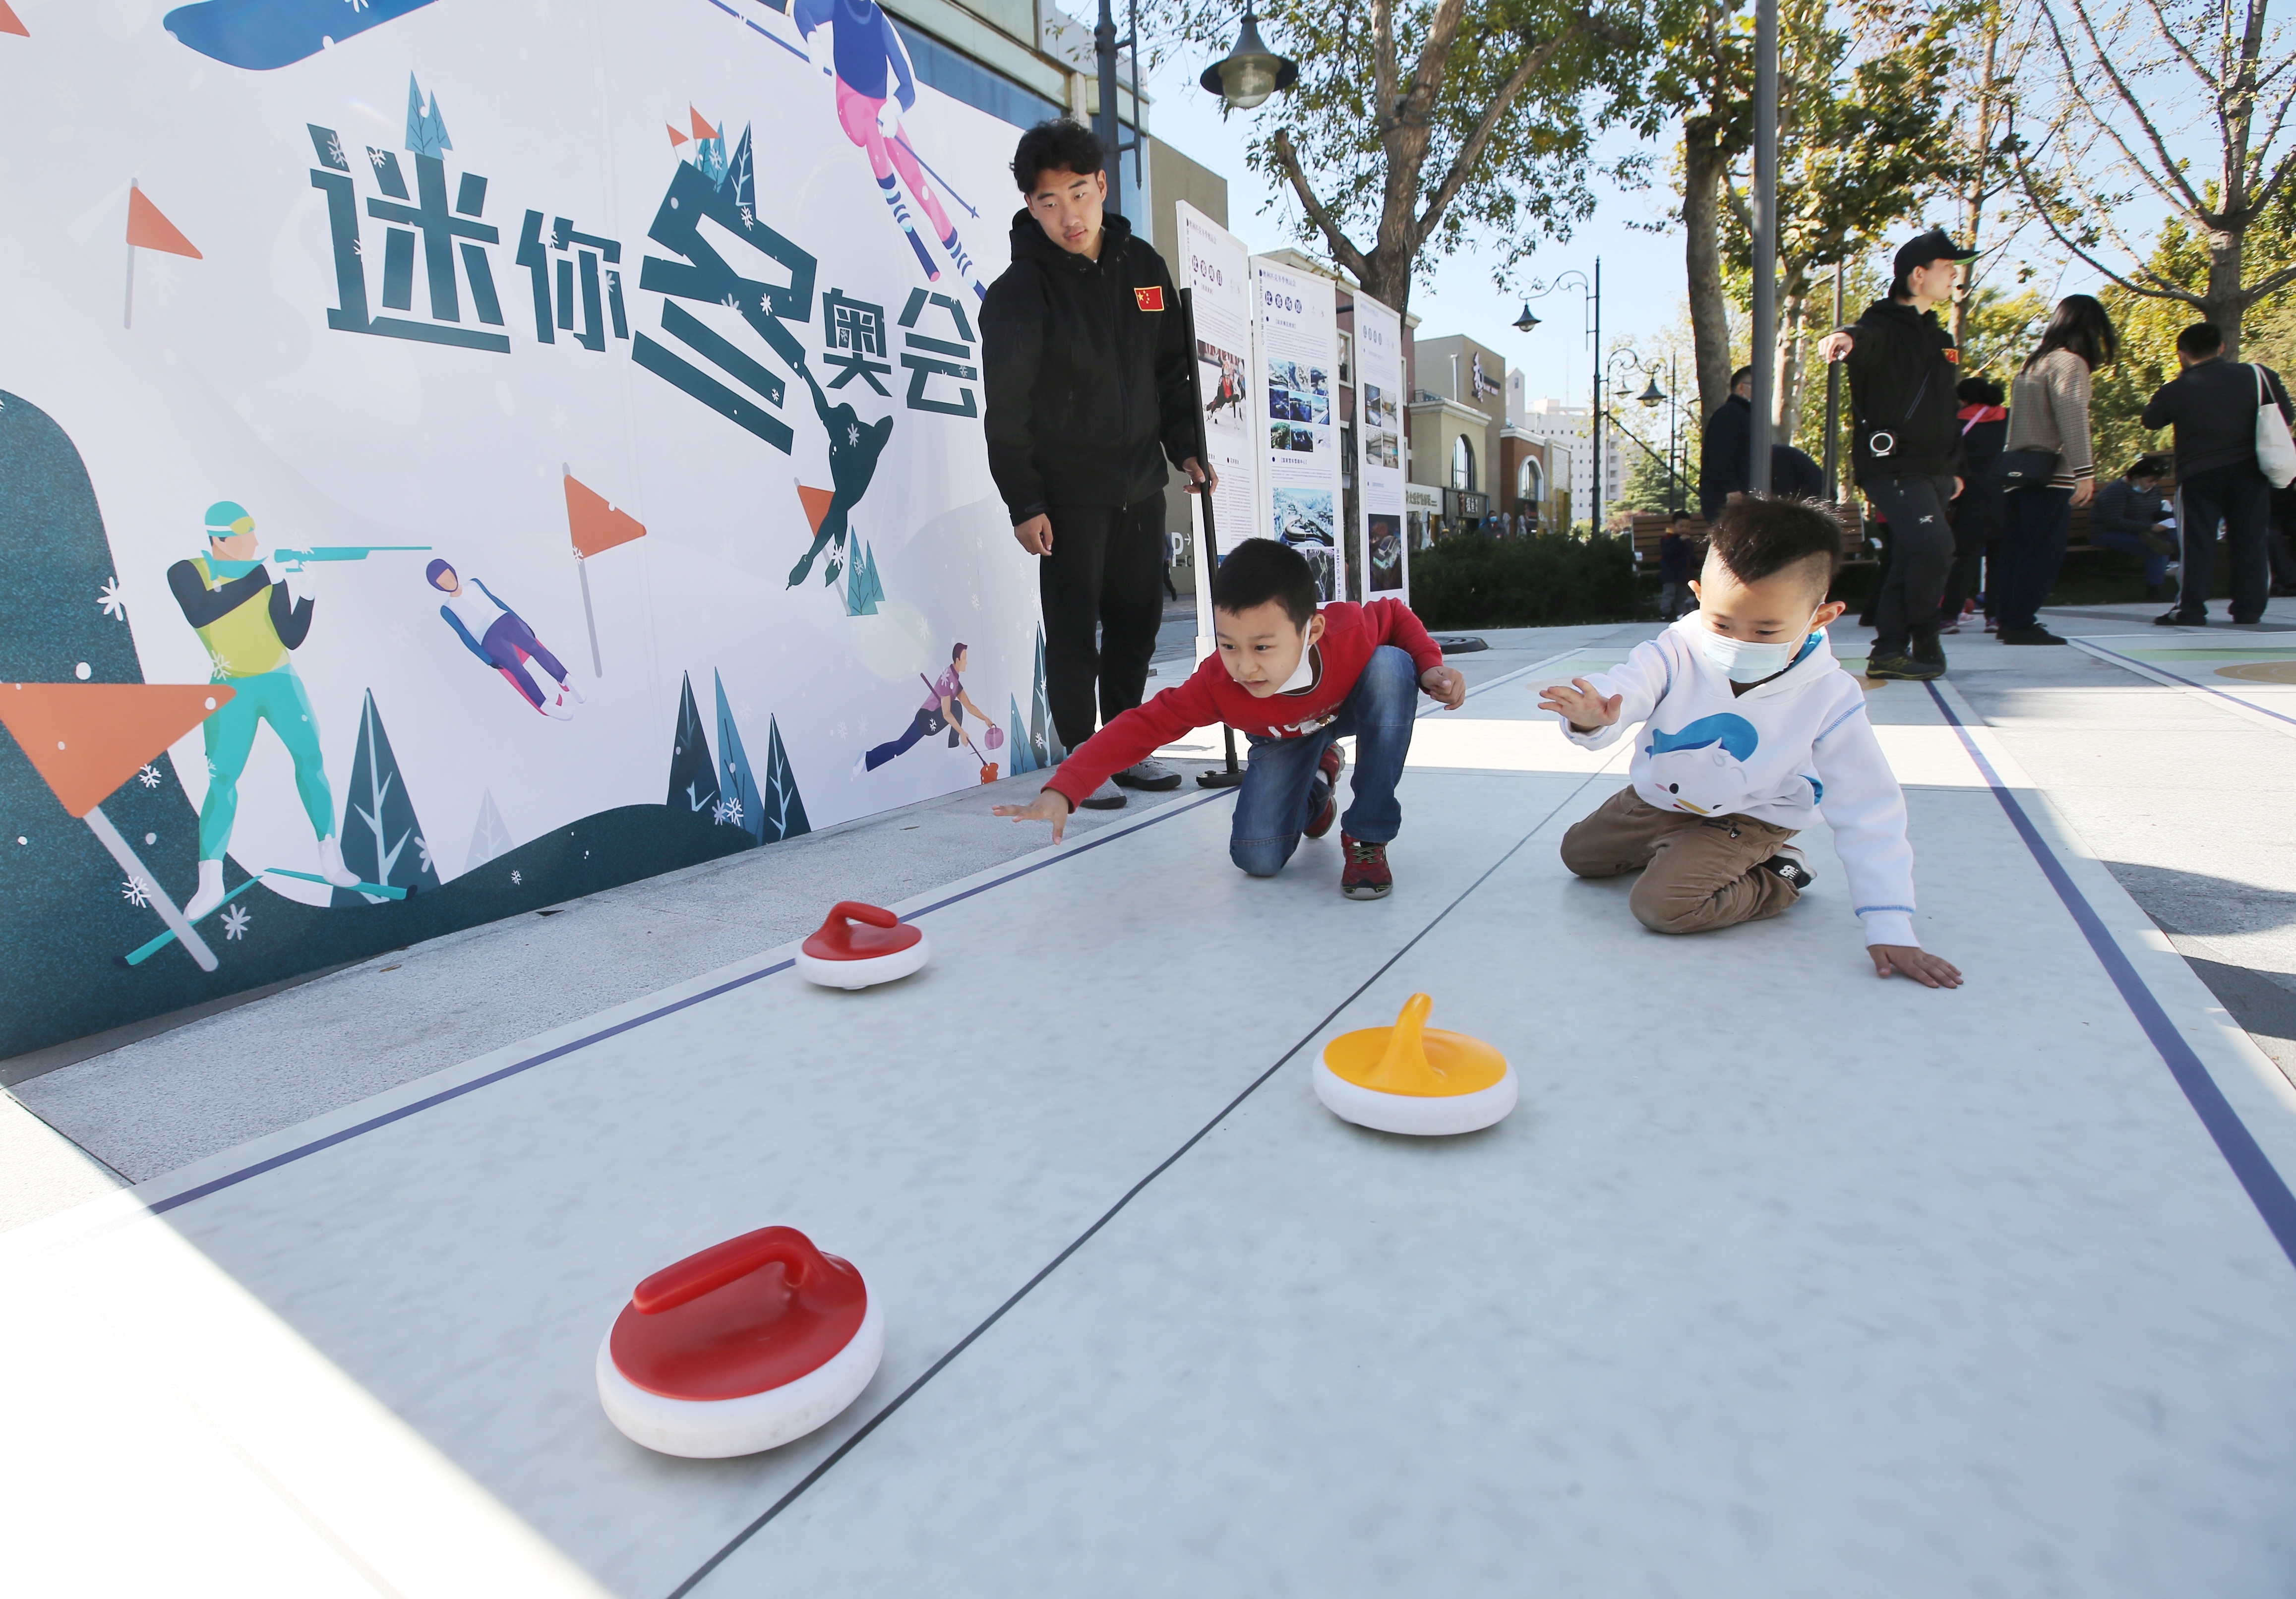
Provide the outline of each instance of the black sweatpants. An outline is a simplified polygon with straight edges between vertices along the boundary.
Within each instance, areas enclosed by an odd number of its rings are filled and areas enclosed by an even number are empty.
[[[1875,605],[1873,653],[1876,658],[1906,652],[1911,637],[1932,643],[1938,631],[1939,602],[1954,554],[1954,537],[1948,516],[1953,485],[1950,476],[1907,475],[1860,480],[1874,509],[1890,523],[1890,555]]]
[[[1119,506],[1047,507],[1053,532],[1052,552],[1039,562],[1040,599],[1046,636],[1046,694],[1055,731],[1063,745],[1072,750],[1089,738],[1101,723],[1140,704],[1162,616],[1166,538],[1164,495],[1160,489]]]
[[[2194,472],[2180,480],[2182,560],[2177,613],[2190,623],[2202,620],[2210,594],[2218,529],[2223,527],[2231,563],[2231,614],[2235,621],[2254,621],[2262,614],[2271,585],[2266,540],[2269,520],[2271,486],[2252,461]]]

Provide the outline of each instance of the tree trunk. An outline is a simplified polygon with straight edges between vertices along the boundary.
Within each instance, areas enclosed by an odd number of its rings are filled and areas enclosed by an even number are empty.
[[[1683,216],[1685,237],[1686,288],[1692,326],[1702,426],[1729,397],[1732,366],[1727,305],[1723,286],[1719,231],[1719,202],[1726,160],[1715,131],[1697,119],[1685,123]]]
[[[1804,361],[1805,324],[1808,308],[1808,269],[1799,264],[1790,268],[1779,290],[1778,342],[1774,368],[1774,440],[1790,445],[1795,442],[1806,369]]]
[[[2224,339],[2223,359],[2239,361],[2243,317],[2249,298],[2243,286],[2244,229],[2234,228],[2203,234],[2210,256],[2204,297],[2206,319],[2217,326]]]
[[[1971,160],[1969,186],[1961,196],[1964,231],[1959,242],[1967,250],[1979,250],[1992,131],[1991,98],[1997,62],[2000,20],[1997,12],[1988,7],[1984,14],[1981,76],[1972,114],[1974,124],[1969,151]],[[1950,332],[1956,347],[1964,342],[1972,294],[1966,266],[1952,299]]]

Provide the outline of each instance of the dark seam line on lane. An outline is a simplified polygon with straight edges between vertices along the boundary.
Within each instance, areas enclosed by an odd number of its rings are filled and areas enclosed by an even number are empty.
[[[2195,682],[2152,663],[2141,661],[2085,639],[2080,641],[2080,648],[2119,661],[2141,673],[2156,673],[2174,680],[2177,685],[2212,695],[2241,707],[2295,726],[2296,718],[2266,709],[2239,696],[2207,685]]]
[[[505,1066],[489,1073],[211,1180],[145,1207],[147,1215],[160,1215],[551,1062],[791,968],[794,960],[783,960],[680,1000]],[[1168,803],[1151,816],[1128,826],[1103,829],[1065,851],[933,903],[912,914],[912,918],[927,914],[1055,865],[1193,809],[1233,796],[1232,791],[1221,791],[1182,803]]]
[[[1140,1179],[1040,1270],[826,1456],[757,1518],[668,1594],[666,1599],[683,1599],[722,1563],[808,1489],[1106,1226],[1160,1175],[1175,1164],[1258,1090],[1506,863],[1549,822],[1600,775],[1589,775],[1447,906],[1391,955],[1355,989],[1197,1131]]]
[[[2080,931],[2291,1263],[2296,1265],[2296,1198],[2203,1063],[2165,1011],[2026,812],[1974,742],[1966,726],[1932,683],[1926,686]]]

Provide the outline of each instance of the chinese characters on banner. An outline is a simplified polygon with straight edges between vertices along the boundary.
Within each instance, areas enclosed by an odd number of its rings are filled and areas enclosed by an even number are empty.
[[[1395,311],[1357,291],[1353,297],[1361,521],[1357,548],[1365,598],[1408,597],[1408,554],[1405,535],[1404,469],[1401,437],[1404,374],[1401,319]]]
[[[1337,412],[1338,358],[1335,291],[1331,280],[1253,258],[1253,294],[1263,404],[1258,407],[1257,425],[1264,430],[1266,471],[1260,527],[1264,533],[1300,551],[1315,569],[1324,602],[1346,595],[1345,552],[1340,531],[1341,475]]]

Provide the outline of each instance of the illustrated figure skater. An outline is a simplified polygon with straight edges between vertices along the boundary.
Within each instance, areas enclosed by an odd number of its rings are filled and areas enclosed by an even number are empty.
[[[980,299],[987,293],[970,258],[904,133],[900,114],[916,103],[916,82],[909,57],[895,27],[874,0],[797,0],[795,18],[800,37],[808,39],[824,22],[832,25],[837,117],[848,138],[865,153],[887,203],[931,282],[939,282],[941,270],[916,231],[898,189],[904,182],[922,209],[957,272]]]
[[[314,580],[308,570],[293,570],[280,581],[261,563],[240,577],[226,578],[213,562],[253,561],[257,546],[254,519],[236,502],[217,502],[206,512],[207,555],[176,562],[167,573],[170,591],[210,656],[213,683],[230,685],[235,693],[201,724],[209,780],[199,822],[199,882],[184,912],[194,922],[216,908],[225,897],[223,862],[235,821],[237,789],[260,722],[268,722],[292,759],[298,792],[317,839],[322,875],[333,886],[349,888],[361,881],[342,864],[332,800],[313,706],[290,656],[308,636],[315,609]]]
[[[907,730],[898,738],[867,750],[854,764],[855,775],[872,771],[905,753],[922,739],[947,730],[948,748],[955,748],[961,738],[969,744],[972,741],[961,724],[966,710],[985,726],[989,718],[969,698],[961,678],[968,664],[968,645],[960,642],[954,646],[950,664],[939,679],[931,683],[928,696],[915,713]]]
[[[429,583],[447,597],[439,613],[472,653],[500,672],[536,711],[558,719],[570,719],[574,705],[586,700],[562,663],[538,639],[529,625],[475,578],[465,583],[448,562],[435,558],[425,570]],[[528,661],[539,663],[555,690],[534,680]]]
[[[794,587],[805,580],[816,559],[833,541],[835,548],[824,568],[824,585],[833,582],[842,568],[845,556],[849,511],[864,496],[873,479],[877,462],[893,430],[892,417],[865,424],[850,405],[832,406],[808,366],[800,362],[797,368],[811,390],[816,412],[826,434],[833,496],[808,550],[791,570],[788,586]]]

